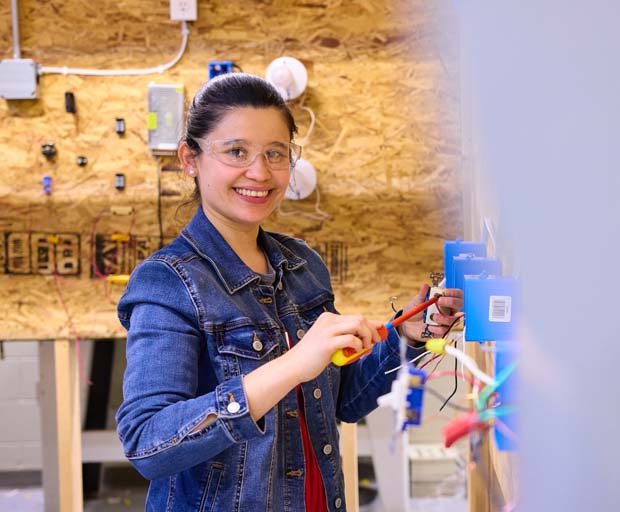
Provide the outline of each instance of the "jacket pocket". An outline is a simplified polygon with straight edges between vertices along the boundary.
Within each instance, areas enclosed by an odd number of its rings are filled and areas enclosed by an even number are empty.
[[[309,308],[308,306],[299,308],[299,317],[300,327],[307,331],[313,325],[321,314],[329,312],[338,314],[333,305],[332,296],[329,294],[323,294],[313,300]]]
[[[245,325],[240,327],[228,328],[216,334],[216,344],[219,358],[226,369],[227,376],[246,374],[255,369],[276,355],[280,340],[283,336],[281,331],[277,326],[261,325]]]
[[[199,512],[212,512],[216,510],[215,505],[217,499],[220,482],[222,478],[224,468],[223,464],[214,461],[210,466],[199,509]]]

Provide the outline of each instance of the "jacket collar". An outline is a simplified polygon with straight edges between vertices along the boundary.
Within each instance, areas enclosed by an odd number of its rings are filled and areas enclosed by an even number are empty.
[[[212,264],[216,273],[231,294],[236,292],[253,281],[259,280],[260,276],[250,269],[238,256],[206,216],[201,206],[199,206],[197,212],[188,224],[182,231],[181,235],[189,242],[200,255]],[[265,252],[271,264],[280,277],[282,270],[293,270],[305,264],[306,261],[280,242],[269,233],[259,227],[258,241],[259,245]]]

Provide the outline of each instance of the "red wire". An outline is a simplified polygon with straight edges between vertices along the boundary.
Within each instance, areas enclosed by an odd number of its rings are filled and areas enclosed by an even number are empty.
[[[440,357],[441,357],[442,354],[437,354],[434,356],[423,364],[424,365],[419,366],[419,369],[422,369],[433,361]]]
[[[107,210],[103,209],[97,216],[94,221],[91,234],[91,265],[94,273],[102,282],[104,294],[108,301],[111,305],[116,306],[117,304],[111,296],[109,290],[107,280],[107,274],[102,273],[98,267],[96,262],[95,247],[95,234],[96,226],[103,214]],[[130,228],[131,229],[135,220],[135,212],[132,218],[132,222]]]

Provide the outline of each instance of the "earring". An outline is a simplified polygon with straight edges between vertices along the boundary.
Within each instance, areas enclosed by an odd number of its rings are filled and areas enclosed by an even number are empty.
[[[192,168],[191,167],[188,171],[188,175],[191,177],[194,177],[195,175],[196,174],[194,169]]]

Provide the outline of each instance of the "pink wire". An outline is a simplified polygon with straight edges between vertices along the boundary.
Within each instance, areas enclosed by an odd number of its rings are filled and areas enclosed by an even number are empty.
[[[501,420],[495,416],[494,421],[495,425],[501,433],[515,442],[518,442],[518,438],[516,434]]]
[[[93,383],[86,376],[84,367],[83,356],[81,350],[81,344],[73,321],[62,295],[57,271],[55,270],[53,275],[55,287],[59,300],[64,310],[68,320],[70,333],[73,338],[73,340],[76,344],[76,355],[78,360],[80,379],[89,386]]]
[[[427,376],[427,380],[429,380],[445,376],[453,376],[455,375],[466,381],[473,387],[475,387],[475,383],[471,376],[466,375],[459,371],[447,370],[432,373]]]

